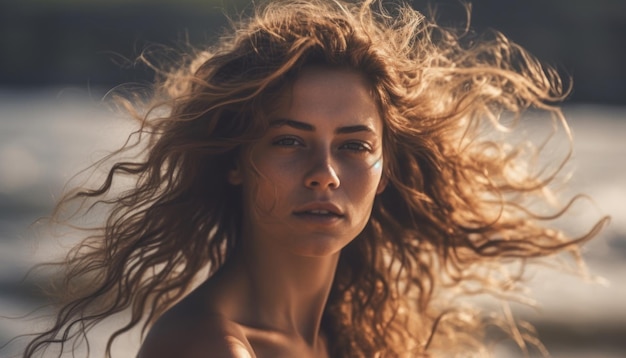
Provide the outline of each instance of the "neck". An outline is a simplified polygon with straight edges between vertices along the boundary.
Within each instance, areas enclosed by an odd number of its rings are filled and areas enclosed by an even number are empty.
[[[237,291],[230,295],[232,318],[249,327],[278,332],[285,335],[302,339],[313,347],[318,341],[322,315],[329,295],[338,261],[339,253],[322,257],[306,257],[295,255],[275,247],[267,250],[257,246],[251,247],[243,246],[233,257],[225,271]]]

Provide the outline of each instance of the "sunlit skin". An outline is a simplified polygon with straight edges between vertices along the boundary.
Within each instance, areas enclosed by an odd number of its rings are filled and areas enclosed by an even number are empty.
[[[321,318],[328,296],[341,249],[357,237],[369,220],[375,196],[384,190],[382,141],[383,127],[378,108],[364,76],[352,70],[311,67],[304,69],[292,85],[280,94],[277,110],[271,113],[269,130],[255,143],[244,149],[234,169],[227,175],[231,185],[241,186],[243,194],[243,234],[240,248],[224,267],[161,318],[153,328],[146,342],[157,340],[159,336],[180,335],[181,344],[199,345],[191,357],[225,357],[328,357],[326,338],[320,327]],[[152,342],[153,352],[142,351],[141,357],[165,357],[168,349],[158,350]]]
[[[363,229],[369,218],[375,194],[381,189],[382,157],[382,122],[363,78],[357,73],[344,70],[307,69],[294,84],[292,97],[286,90],[276,112],[270,116],[270,130],[256,143],[248,149],[251,165],[244,159],[231,176],[233,184],[243,184],[245,208],[244,236],[251,239],[243,241],[255,245],[266,245],[272,249],[303,256],[320,257],[336,254]],[[314,210],[328,210],[332,215],[316,215]]]

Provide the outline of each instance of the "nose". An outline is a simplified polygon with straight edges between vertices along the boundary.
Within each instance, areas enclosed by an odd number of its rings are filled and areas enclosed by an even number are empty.
[[[340,185],[340,179],[332,163],[330,156],[327,154],[319,154],[315,160],[313,160],[313,164],[310,170],[306,175],[305,180],[305,186],[310,189],[316,190],[337,189]]]

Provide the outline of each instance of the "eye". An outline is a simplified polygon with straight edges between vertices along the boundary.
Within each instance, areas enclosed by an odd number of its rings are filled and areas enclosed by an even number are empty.
[[[371,146],[366,143],[362,142],[349,142],[344,144],[339,148],[344,149],[346,149],[351,151],[360,152],[371,152],[372,149]]]
[[[285,146],[287,147],[292,146],[299,146],[303,145],[301,141],[296,137],[282,137],[277,139],[272,142],[272,145],[279,146]]]

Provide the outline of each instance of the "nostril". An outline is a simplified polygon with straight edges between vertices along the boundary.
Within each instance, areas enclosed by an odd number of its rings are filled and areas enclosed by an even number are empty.
[[[326,162],[324,166],[321,165],[314,168],[311,172],[307,173],[305,180],[305,185],[309,188],[318,190],[321,189],[337,189],[340,185],[339,178],[333,167]]]

